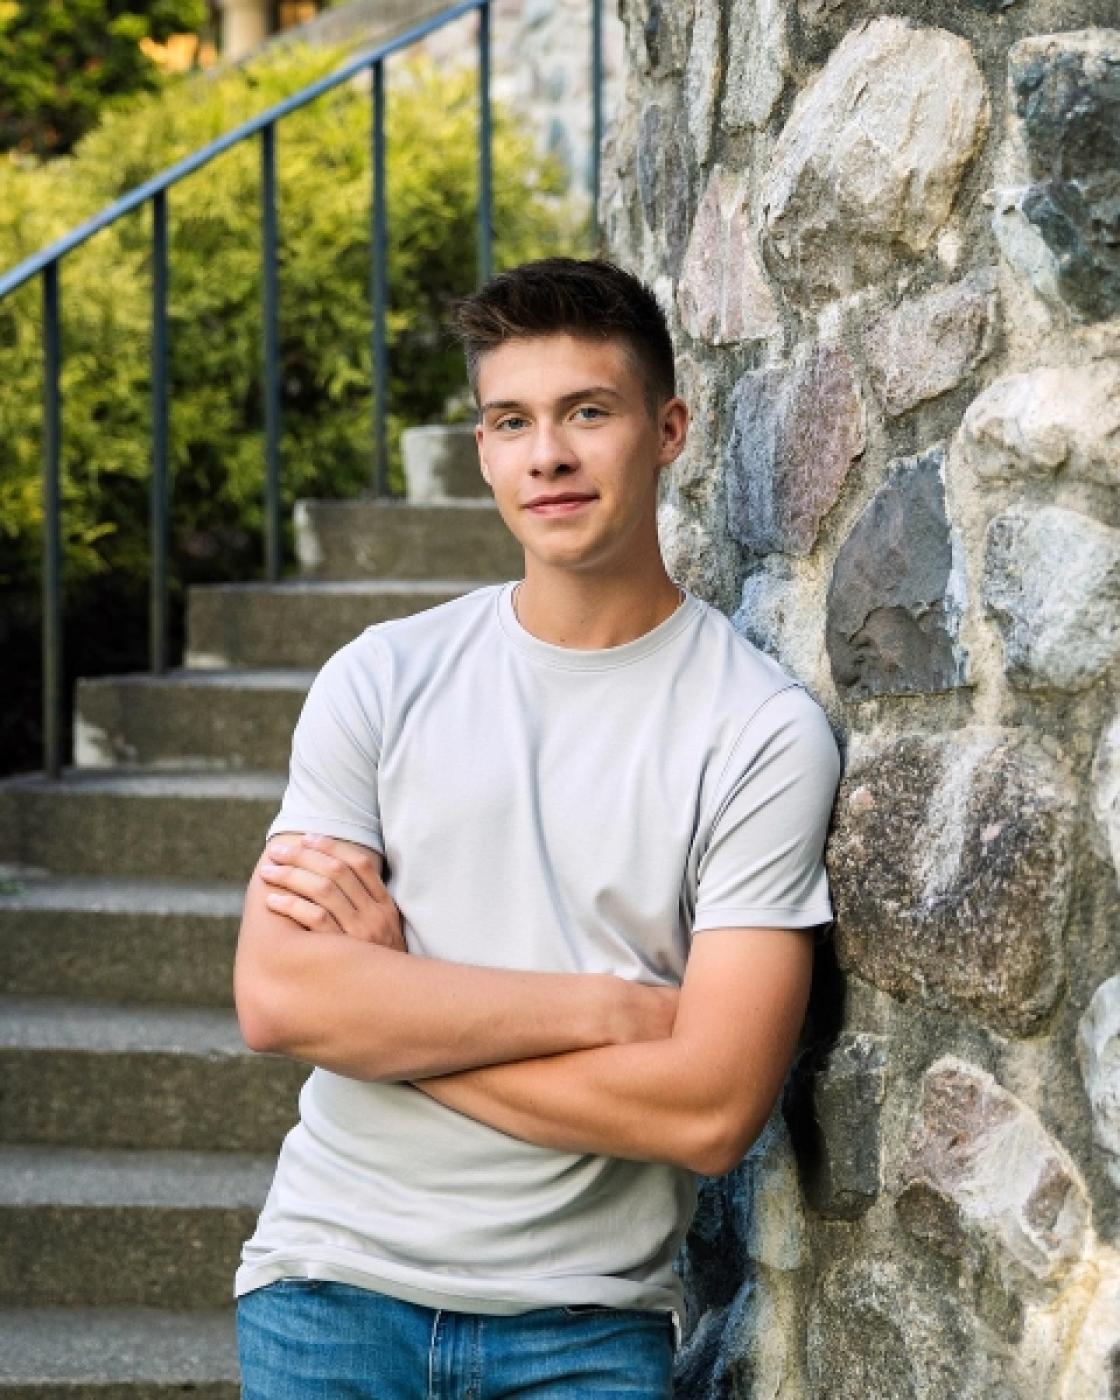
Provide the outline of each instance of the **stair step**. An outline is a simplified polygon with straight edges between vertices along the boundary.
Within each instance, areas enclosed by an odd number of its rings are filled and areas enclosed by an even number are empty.
[[[228,1007],[232,1005],[232,968],[245,884],[211,885],[26,875],[0,885],[0,985],[11,995],[96,998],[109,1001]]]
[[[197,1400],[238,1400],[239,1376],[234,1308],[203,1311],[130,1308],[21,1307],[0,1309],[0,1397],[6,1400],[165,1400],[188,1393]]]
[[[75,762],[81,768],[112,768],[122,765],[170,768],[245,769],[286,772],[293,728],[314,674],[313,670],[272,670],[172,671],[163,676],[133,674],[78,680],[75,719]]]
[[[70,1146],[208,1151],[275,1152],[298,1116],[298,1094],[310,1067],[282,1056],[253,1053],[245,1046],[232,1010],[114,1006],[62,1000],[0,997],[0,1142]]]
[[[274,1172],[275,1156],[223,1153],[73,1149],[3,1146],[0,1157],[0,1305],[85,1305],[218,1308],[229,1304],[242,1242],[251,1234]]]
[[[294,517],[300,572],[308,579],[388,578],[419,579],[429,578],[435,565],[448,574],[500,582],[522,574],[525,553],[509,530],[491,498],[422,504],[373,498],[353,501],[302,500],[295,504]]]
[[[69,768],[58,781],[34,774],[0,781],[0,862],[61,873],[135,876],[162,879],[173,873],[177,878],[240,882],[244,886],[261,851],[268,825],[278,810],[286,780],[282,774],[104,773]]]
[[[465,422],[452,424],[430,424],[404,429],[401,434],[401,451],[407,498],[412,503],[443,503],[450,499],[483,499],[492,503],[491,489],[481,473],[474,424]]]
[[[486,586],[487,580],[409,579],[386,578],[344,581],[293,581],[276,584],[224,584],[191,587],[188,598],[186,665],[194,670],[233,667],[296,667],[318,669],[333,652],[360,634],[369,625],[411,615]],[[520,563],[513,577],[522,575]]]

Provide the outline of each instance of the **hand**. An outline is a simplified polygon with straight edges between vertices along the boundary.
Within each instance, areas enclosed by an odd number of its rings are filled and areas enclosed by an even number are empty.
[[[641,1041],[663,1039],[672,1036],[680,994],[679,988],[635,983],[615,978],[619,985],[618,1004],[615,1009],[614,1043],[625,1044]]]
[[[269,908],[291,918],[307,930],[339,933],[406,953],[399,910],[380,878],[380,856],[367,847],[345,840],[314,835],[280,837],[270,843],[258,867],[262,880],[275,888],[265,899]]]

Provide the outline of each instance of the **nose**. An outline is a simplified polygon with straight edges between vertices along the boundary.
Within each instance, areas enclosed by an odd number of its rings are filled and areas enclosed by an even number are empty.
[[[578,457],[570,440],[562,425],[551,422],[542,416],[537,422],[533,430],[530,457],[530,466],[534,473],[550,473],[558,469],[572,468],[578,465]]]

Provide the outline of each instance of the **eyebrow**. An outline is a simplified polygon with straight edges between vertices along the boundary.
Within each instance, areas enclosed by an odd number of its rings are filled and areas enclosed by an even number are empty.
[[[596,385],[576,390],[563,396],[557,402],[561,405],[567,405],[586,398],[597,397],[607,397],[618,399],[624,397],[617,391],[605,385]],[[525,406],[522,402],[515,400],[491,400],[481,405],[480,412],[484,414],[489,411],[519,409]]]

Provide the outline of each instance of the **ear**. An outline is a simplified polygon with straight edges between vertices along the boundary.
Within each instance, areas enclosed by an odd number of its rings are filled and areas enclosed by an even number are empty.
[[[684,448],[687,438],[689,423],[689,412],[687,406],[681,398],[675,396],[664,405],[661,411],[661,420],[660,424],[661,440],[658,459],[661,466],[668,466],[680,455]]]

